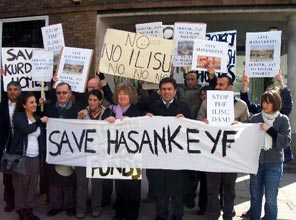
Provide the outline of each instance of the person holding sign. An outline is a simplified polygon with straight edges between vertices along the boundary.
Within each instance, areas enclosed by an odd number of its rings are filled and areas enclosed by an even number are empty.
[[[280,88],[275,87],[278,91],[281,97],[282,102],[282,106],[280,112],[281,113],[287,116],[291,113],[293,105],[293,102],[291,93],[287,85],[285,85],[281,71],[279,71],[279,72],[274,78],[280,86]],[[262,108],[260,104],[256,104],[251,101],[249,97],[249,77],[245,74],[243,74],[242,81],[242,86],[240,94],[240,98],[246,102],[248,106],[249,111],[253,114],[256,114],[261,112]],[[292,160],[293,160],[293,155],[292,151],[291,146],[287,146],[284,150],[284,162],[288,162]],[[240,216],[243,217],[250,217],[251,212],[250,208],[249,210],[245,212]]]
[[[218,220],[220,215],[221,208],[219,198],[219,190],[222,180],[223,184],[224,199],[223,214],[223,220],[229,220],[233,218],[233,214],[235,195],[235,184],[237,176],[237,173],[214,173],[206,172],[207,194],[208,200],[206,214],[209,219],[214,220]],[[238,98],[234,98],[234,120],[233,124],[240,122],[247,122],[249,119],[249,112],[247,106],[245,102]],[[233,80],[226,74],[218,76],[216,85],[215,89],[222,91],[232,91],[233,87]],[[197,119],[208,123],[207,114],[207,99],[202,104],[197,116]]]
[[[279,186],[283,175],[283,149],[291,143],[291,129],[288,117],[280,113],[282,102],[281,98],[277,90],[268,90],[262,95],[261,100],[262,111],[251,118],[251,123],[260,123],[261,129],[265,132],[264,141],[260,154],[259,161],[259,166],[257,174],[251,174],[250,182],[251,200],[251,220],[259,220],[261,217],[262,201],[263,193],[265,196],[265,203],[264,207],[265,211],[265,219],[272,220],[277,220],[277,198]]]
[[[78,113],[78,119],[93,120],[104,120],[112,114],[111,110],[101,105],[103,94],[98,90],[91,90],[87,95],[88,105],[86,109],[82,110]],[[88,193],[88,178],[86,178],[86,167],[75,167],[76,175],[76,191],[77,189],[76,196],[76,218],[81,219],[85,217]],[[101,204],[102,194],[103,180],[94,178],[91,181],[92,185],[91,204],[92,213],[91,214],[92,217],[96,217],[100,216],[101,212]]]
[[[132,220],[136,220],[138,217],[140,204],[141,194],[141,180],[126,180],[116,179],[115,181],[116,197],[115,208],[116,212],[113,220],[121,220],[125,219]],[[115,89],[113,98],[116,105],[111,105],[109,108],[111,109],[115,116],[108,117],[106,120],[112,123],[117,119],[123,119],[129,117],[134,117],[143,116],[144,112],[139,108],[135,105],[137,101],[137,94],[134,88],[128,83],[121,83],[116,86]]]
[[[45,130],[44,123],[46,123],[48,119],[45,115],[40,119],[36,114],[37,107],[36,96],[31,92],[26,93],[22,93],[17,101],[13,118],[13,136],[10,147],[8,151],[9,153],[16,154],[25,155],[25,168],[26,172],[25,175],[13,172],[13,184],[15,191],[15,202],[16,210],[19,215],[20,220],[39,220],[40,218],[35,215],[32,210],[34,206],[34,200],[39,178],[40,166],[42,159],[45,155]]]
[[[74,210],[75,202],[75,198],[74,194],[75,186],[75,174],[71,167],[67,166],[60,165],[56,165],[48,164],[48,175],[52,178],[49,178],[49,198],[51,209],[47,212],[47,216],[53,216],[63,211],[63,205],[65,206],[68,216],[72,216],[75,215],[75,208]],[[72,93],[71,91],[71,87],[68,83],[60,82],[56,87],[55,94],[56,92],[56,102],[45,106],[45,115],[52,118],[76,119],[78,111],[80,110],[78,106],[72,103],[71,98]]]
[[[173,208],[172,219],[177,220],[183,219],[182,218],[184,211],[183,197],[186,192],[189,184],[189,180],[190,176],[188,171],[180,170],[168,170],[157,169],[153,170],[147,170],[150,174],[151,177],[149,181],[153,190],[153,193],[156,199],[156,220],[166,220],[169,214],[168,211],[168,206],[169,200],[171,197],[172,206]],[[187,104],[181,102],[176,99],[177,86],[176,82],[173,78],[165,77],[159,83],[160,94],[161,98],[151,105],[148,111],[148,116],[158,115],[159,116],[175,116],[178,118],[191,118],[191,113],[189,108]]]

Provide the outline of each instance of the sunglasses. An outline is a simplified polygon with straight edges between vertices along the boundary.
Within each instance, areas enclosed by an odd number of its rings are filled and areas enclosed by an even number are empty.
[[[61,95],[61,94],[65,95],[70,91],[57,91],[56,93],[57,95]]]

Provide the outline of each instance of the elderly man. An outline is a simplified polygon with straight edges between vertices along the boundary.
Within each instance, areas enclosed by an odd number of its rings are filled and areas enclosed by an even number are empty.
[[[9,139],[11,136],[12,126],[11,128],[13,115],[17,99],[20,96],[21,92],[21,87],[19,83],[17,82],[11,81],[7,86],[7,100],[4,101],[0,103],[0,113],[1,117],[0,126],[0,159],[2,156],[2,154],[5,147],[9,148]],[[12,182],[12,178],[11,174],[3,173],[4,195],[4,201],[6,202],[6,206],[4,207],[4,211],[7,212],[11,212],[14,208],[15,205],[14,200],[14,190]]]
[[[235,196],[235,184],[237,176],[237,173],[214,173],[206,172],[207,190],[207,194],[208,200],[206,214],[208,219],[213,220],[218,220],[220,215],[220,210],[221,208],[219,198],[219,190],[222,180],[223,184],[224,199],[223,216],[223,220],[231,220],[233,217],[233,212]],[[234,98],[234,114],[235,122],[247,122],[249,119],[249,113],[248,108],[245,102],[238,98]],[[224,91],[232,91],[233,87],[233,82],[231,78],[227,75],[220,75],[217,79],[216,88],[214,89]],[[198,113],[197,119],[208,123],[207,116],[207,99],[202,104],[200,109]]]
[[[49,197],[50,205],[51,209],[47,212],[47,216],[53,216],[61,212],[65,208],[68,216],[73,216],[75,213],[75,176],[74,172],[71,167],[66,166],[54,165],[48,165],[49,186]],[[76,105],[72,103],[71,98],[71,86],[68,84],[63,82],[56,85],[56,103],[53,103],[46,107],[45,115],[52,118],[77,119],[77,114],[80,109]]]

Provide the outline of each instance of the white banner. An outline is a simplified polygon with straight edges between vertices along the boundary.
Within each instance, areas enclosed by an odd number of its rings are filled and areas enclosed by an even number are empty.
[[[72,166],[83,166],[87,167],[88,160],[96,161],[96,167],[143,168],[157,169],[190,170],[197,170],[213,172],[232,172],[253,173],[257,173],[259,155],[264,136],[258,124],[241,124],[230,126],[212,126],[195,120],[183,119],[178,119],[174,117],[165,117],[157,116],[151,117],[146,117],[129,118],[118,121],[113,124],[104,121],[69,119],[54,119],[50,118],[47,125],[47,156],[46,161],[51,164],[60,164]]]
[[[35,49],[34,51],[33,49],[32,66],[32,70],[31,74],[32,78],[33,81],[50,82],[53,76],[53,53],[54,52],[41,49]]]
[[[144,35],[157,37],[162,38],[163,38],[163,29],[162,22],[153,22],[149,23],[143,23],[137,24],[135,25],[136,29],[136,33]]]
[[[246,35],[246,59],[245,70],[246,74],[250,77],[273,77],[279,72],[280,68],[281,39],[281,31],[268,31],[270,32],[248,33]]]

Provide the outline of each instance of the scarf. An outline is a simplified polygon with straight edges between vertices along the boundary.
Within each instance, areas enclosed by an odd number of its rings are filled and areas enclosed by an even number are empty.
[[[121,108],[118,104],[116,105],[110,105],[110,109],[115,113],[115,118],[118,119],[122,119],[123,114],[129,109],[130,105],[130,104],[123,108]]]
[[[261,113],[264,123],[268,125],[270,127],[272,127],[275,120],[278,116],[279,115],[279,111],[277,111],[272,114],[268,114],[263,111]],[[272,137],[268,134],[265,131],[265,137],[263,149],[266,151],[272,148]]]
[[[103,107],[99,106],[98,109],[92,110],[90,110],[89,106],[86,108],[89,114],[90,119],[94,120],[92,119],[99,120],[101,118],[101,114],[102,108]]]

